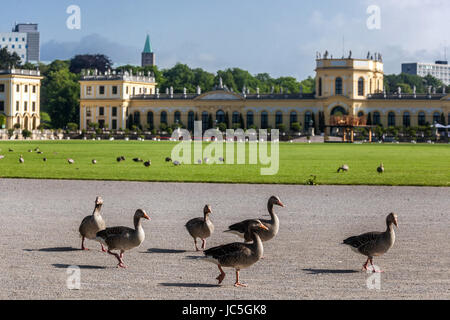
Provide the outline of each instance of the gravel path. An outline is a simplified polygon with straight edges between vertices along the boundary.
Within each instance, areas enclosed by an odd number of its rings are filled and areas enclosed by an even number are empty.
[[[450,216],[450,188],[405,187],[325,186],[252,185],[118,182],[0,179],[0,280],[1,286],[0,299],[450,299]],[[184,228],[184,223],[190,218],[202,215],[204,203],[211,203],[216,231],[207,243],[207,247],[240,240],[235,235],[221,233],[230,224],[245,218],[260,217],[266,213],[266,201],[271,194],[279,195],[287,208],[275,208],[281,220],[280,234],[265,245],[265,259],[241,272],[241,281],[249,284],[248,288],[234,288],[234,271],[226,268],[227,276],[221,286],[216,285],[218,270],[214,265],[201,262],[193,258],[202,254],[194,252],[192,240]],[[78,227],[83,217],[92,213],[95,196],[100,195],[104,198],[103,215],[108,225],[121,225],[132,226],[132,216],[137,208],[144,208],[153,220],[143,222],[147,238],[139,248],[125,253],[124,259],[129,268],[125,270],[116,268],[115,258],[100,251],[97,242],[87,241],[88,252],[81,252]],[[387,272],[380,275],[381,290],[367,288],[366,281],[371,275],[359,271],[365,259],[339,243],[347,236],[385,228],[385,217],[391,210],[398,214],[400,228],[397,232],[397,241],[392,249],[373,262]],[[71,264],[81,267],[81,290],[69,290],[66,285],[67,269]]]

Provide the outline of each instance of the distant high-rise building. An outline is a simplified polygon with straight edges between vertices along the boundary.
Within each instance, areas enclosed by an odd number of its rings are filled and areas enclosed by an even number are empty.
[[[40,62],[40,35],[38,29],[38,24],[30,23],[20,23],[15,25],[11,32],[0,32],[0,49],[6,47],[9,52],[16,52],[19,56],[23,62]]]
[[[149,35],[147,35],[145,44],[144,49],[141,56],[141,66],[143,67],[148,66],[152,66],[156,65],[155,53],[152,50],[151,46],[150,39]]]
[[[418,75],[423,77],[429,75],[431,75],[436,78],[442,81],[446,85],[450,85],[450,66],[447,61],[437,61],[434,63],[424,63],[420,62],[410,63],[402,63],[402,73],[405,73],[414,75]]]

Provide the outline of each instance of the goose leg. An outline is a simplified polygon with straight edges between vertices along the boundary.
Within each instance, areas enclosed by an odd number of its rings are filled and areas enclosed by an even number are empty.
[[[225,277],[225,273],[219,264],[218,267],[221,273],[216,279],[219,281],[218,284],[221,284]]]
[[[198,239],[194,238],[194,243],[196,251],[200,251],[198,248],[197,244],[197,240]]]
[[[202,239],[202,244],[201,248],[204,249],[206,248],[206,239]]]
[[[373,258],[370,258],[370,262],[373,269],[373,272],[376,273],[383,273],[384,271],[380,269],[378,270],[377,271],[373,263]]]
[[[115,256],[119,262],[120,263],[116,266],[119,267],[125,268],[128,266],[125,266],[122,259],[123,254],[122,250],[120,256],[119,255],[119,254],[112,252],[109,250],[107,250],[107,254],[108,253]]]
[[[367,271],[367,267],[370,259],[369,257],[363,265],[362,270],[363,271]]]
[[[82,250],[90,250],[84,246],[85,237],[82,237],[81,251]]]
[[[236,287],[246,287],[249,285],[241,283],[239,281],[239,271],[241,270],[237,269],[236,270],[236,283],[233,285]]]
[[[101,244],[101,248],[102,252],[106,252],[108,251],[104,248],[103,244]]]

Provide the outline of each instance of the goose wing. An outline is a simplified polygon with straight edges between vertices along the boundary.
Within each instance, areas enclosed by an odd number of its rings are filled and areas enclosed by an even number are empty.
[[[343,241],[344,244],[348,245],[357,250],[361,253],[367,255],[371,255],[371,253],[376,245],[378,238],[384,233],[380,232],[369,232],[357,236],[353,236],[348,238]]]
[[[127,227],[121,226],[117,226],[119,227],[113,227],[107,228],[97,233],[97,237],[104,238],[102,239],[107,240],[115,238],[125,237],[135,231],[134,229]]]
[[[188,221],[185,225],[188,229],[192,228],[193,227],[202,225],[204,223],[204,219],[199,217],[200,218],[194,218]]]
[[[229,226],[227,231],[233,231],[238,232],[243,234],[247,232],[249,224],[252,220],[248,219],[234,224]]]
[[[213,247],[204,251],[204,255],[207,256],[213,257],[215,259],[220,260],[231,256],[246,255],[251,253],[251,251],[244,243],[234,242],[236,243],[232,243],[219,246]]]

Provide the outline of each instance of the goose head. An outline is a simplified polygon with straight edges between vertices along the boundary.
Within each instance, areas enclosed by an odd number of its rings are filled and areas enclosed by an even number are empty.
[[[210,215],[208,214],[212,213],[211,207],[208,203],[207,206],[206,204],[204,208],[203,212],[204,210],[204,215]]]
[[[250,222],[248,225],[248,230],[253,232],[259,230],[257,229],[270,230],[259,220],[256,219],[251,221]]]
[[[283,203],[281,201],[278,196],[271,196],[269,200],[269,204],[272,205],[277,205],[283,207],[285,207]]]
[[[150,220],[150,218],[145,211],[146,210],[141,209],[137,209],[139,210],[136,210],[134,217],[138,219],[144,218],[145,219]]]
[[[398,225],[398,221],[397,214],[393,213],[391,213],[387,216],[386,221],[386,222],[389,227],[392,223],[393,224],[398,228],[399,228]]]
[[[102,197],[98,196],[97,196],[95,201],[95,205],[98,206],[103,205],[103,201]]]

